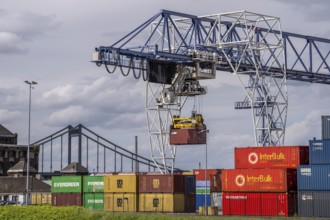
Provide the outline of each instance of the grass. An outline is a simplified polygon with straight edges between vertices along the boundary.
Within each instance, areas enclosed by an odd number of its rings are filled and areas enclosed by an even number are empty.
[[[82,207],[61,207],[44,205],[42,206],[0,206],[0,219],[3,220],[41,220],[45,219],[50,220],[106,220],[172,220],[191,220],[189,219],[198,220],[216,219],[245,220],[257,220],[266,219],[263,217],[235,217],[219,216],[200,216],[196,214],[176,214],[144,213],[117,213],[98,211],[93,211],[86,209]],[[269,219],[283,219],[283,217],[279,218],[266,218]],[[292,219],[297,219],[295,218],[289,218]]]

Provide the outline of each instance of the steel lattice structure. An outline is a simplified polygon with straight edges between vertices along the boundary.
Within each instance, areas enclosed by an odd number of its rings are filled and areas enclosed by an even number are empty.
[[[99,46],[93,54],[93,61],[99,66],[104,65],[109,73],[113,73],[118,66],[125,77],[132,71],[135,78],[142,78],[147,81],[147,100],[146,104],[152,155],[156,164],[160,159],[165,167],[169,164],[174,166],[175,154],[175,146],[170,146],[166,138],[168,131],[166,127],[175,110],[180,112],[184,104],[170,96],[164,100],[164,91],[174,92],[174,96],[179,97],[199,95],[205,94],[205,92],[196,93],[196,91],[203,91],[198,82],[202,79],[211,79],[215,77],[216,70],[224,71],[236,74],[244,89],[246,97],[244,101],[235,103],[235,109],[252,108],[256,145],[263,146],[283,144],[284,140],[287,106],[286,80],[293,80],[316,83],[330,84],[329,64],[330,40],[314,37],[295,34],[281,31],[279,18],[243,11],[202,16],[197,16],[165,10],[161,11],[139,26],[121,39],[110,46]],[[181,84],[175,81],[178,77],[184,81],[189,77],[195,79],[194,86],[199,88],[188,94],[183,93]],[[155,69],[154,62],[162,62],[169,66],[174,64],[178,67],[171,74],[167,74],[165,69],[158,66],[159,72],[150,75],[151,71],[150,64]],[[168,78],[176,79],[169,83]],[[242,77],[244,75],[248,76],[248,80]],[[162,88],[163,92],[157,89],[149,88]],[[158,151],[160,156],[153,154]],[[109,68],[110,64],[114,68]]]

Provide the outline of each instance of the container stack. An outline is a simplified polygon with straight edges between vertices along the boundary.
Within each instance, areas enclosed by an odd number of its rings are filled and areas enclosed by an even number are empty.
[[[104,176],[104,211],[121,212],[138,212],[138,197],[139,175],[134,173],[128,174],[122,173],[124,174],[115,174],[107,176]]]
[[[81,206],[82,204],[82,198],[83,194],[82,187],[82,176],[55,176],[53,177],[52,178],[52,190],[51,188],[52,196],[52,205],[55,206]]]
[[[83,179],[83,203],[84,207],[89,209],[96,210],[104,210],[104,176],[84,176]]]
[[[291,216],[296,213],[297,179],[297,167],[301,164],[308,164],[308,146],[277,146],[275,147],[257,147],[235,148],[235,169],[227,169],[222,171],[222,179],[223,201],[222,205],[223,215],[267,216]]]
[[[195,211],[195,176],[191,175],[176,175],[154,174],[147,174],[145,175],[140,175],[139,180],[139,211],[144,212],[155,212],[178,213],[187,213]]]
[[[211,206],[211,200],[210,185],[211,175],[215,175],[221,173],[221,169],[207,169],[205,172],[205,169],[195,169],[194,168],[193,173],[196,177],[196,211],[200,211],[200,215],[205,213],[201,210],[204,210],[205,205],[207,207]]]
[[[217,212],[222,211],[222,189],[221,176],[221,172],[217,173],[219,174],[212,174],[210,178],[210,184],[211,202],[211,206],[216,208],[219,211]]]
[[[330,216],[330,149],[330,139],[322,140],[314,140],[309,141],[309,149],[310,165],[302,165],[298,167],[298,215],[302,217],[322,217],[329,218]]]

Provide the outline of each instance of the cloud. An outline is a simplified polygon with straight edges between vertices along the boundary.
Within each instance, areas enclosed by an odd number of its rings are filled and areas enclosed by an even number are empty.
[[[308,140],[311,140],[313,137],[313,135],[318,134],[317,139],[320,139],[321,131],[321,124],[320,115],[322,115],[320,111],[314,110],[309,113],[303,120],[296,122],[287,127],[286,132],[286,145],[308,145]]]
[[[56,21],[56,17],[52,15],[43,15],[30,12],[27,11],[23,12],[14,12],[8,11],[4,9],[0,9],[0,54],[24,54],[28,52],[27,42],[37,40],[37,39],[58,27],[60,23]]]
[[[2,124],[9,123],[15,120],[22,115],[22,113],[18,111],[11,111],[7,109],[0,109],[0,123]]]

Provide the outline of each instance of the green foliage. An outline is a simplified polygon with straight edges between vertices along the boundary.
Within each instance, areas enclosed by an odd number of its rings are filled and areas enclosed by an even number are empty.
[[[212,216],[208,217],[200,216],[193,214],[168,214],[146,213],[118,213],[98,211],[94,211],[80,207],[71,206],[63,207],[44,205],[39,206],[0,206],[0,220],[40,220],[44,219],[51,220],[114,220],[192,220],[199,220],[216,219]],[[233,220],[238,219],[248,220],[255,219],[260,220],[260,218],[246,217],[226,217],[222,216],[221,218],[222,220],[227,219]],[[295,219],[294,217],[289,219]]]
[[[39,219],[56,220],[60,219],[62,220],[81,219],[88,214],[88,211],[81,207],[65,207],[45,206],[0,206],[0,219],[5,220],[14,220],[19,219],[26,220],[41,220]]]

